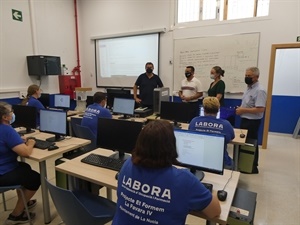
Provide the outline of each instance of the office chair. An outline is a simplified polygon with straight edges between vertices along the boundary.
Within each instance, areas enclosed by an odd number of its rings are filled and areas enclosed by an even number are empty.
[[[104,224],[112,220],[116,210],[116,204],[110,200],[87,192],[78,190],[74,191],[63,189],[52,184],[45,178],[51,196],[58,213],[63,221],[64,224],[69,225],[80,225],[84,224],[93,225],[97,225]]]
[[[81,138],[91,140],[91,143],[88,145],[84,146],[84,149],[87,151],[93,150],[97,148],[97,141],[96,137],[92,131],[91,131],[89,127],[78,125],[80,124],[76,124],[77,129],[78,133],[78,137]]]
[[[81,125],[82,118],[75,117],[71,117],[71,124],[72,132],[72,136],[77,137],[79,137],[78,132],[78,130],[76,124]]]
[[[27,204],[23,190],[23,189],[22,185],[12,185],[10,186],[0,186],[0,193],[2,193],[2,195],[4,211],[7,211],[5,196],[5,192],[12,190],[19,190],[21,194],[23,202],[25,206],[25,211],[29,219],[30,223],[30,225],[33,225],[32,221],[30,217],[30,214],[28,209]]]

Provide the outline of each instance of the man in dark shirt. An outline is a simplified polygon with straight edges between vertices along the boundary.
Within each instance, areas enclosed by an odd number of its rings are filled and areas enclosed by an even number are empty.
[[[153,91],[154,89],[159,87],[163,87],[163,84],[159,76],[153,73],[154,66],[152,62],[147,62],[145,66],[146,72],[146,73],[141,74],[137,79],[133,88],[134,94],[134,98],[137,103],[141,104],[142,108],[143,107],[153,108]],[[139,87],[139,97],[137,97],[137,90]]]

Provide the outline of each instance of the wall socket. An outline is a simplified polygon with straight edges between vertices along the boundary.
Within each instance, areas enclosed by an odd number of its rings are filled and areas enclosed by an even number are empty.
[[[28,91],[19,91],[19,98],[22,99],[26,98],[27,92]]]

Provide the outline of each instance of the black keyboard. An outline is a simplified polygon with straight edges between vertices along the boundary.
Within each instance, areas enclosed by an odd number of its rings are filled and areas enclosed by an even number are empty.
[[[211,193],[213,190],[213,185],[209,183],[206,183],[202,182],[202,183]]]
[[[42,149],[46,149],[55,144],[54,142],[49,142],[44,140],[36,139],[35,140],[36,142],[34,146],[36,148]]]
[[[92,165],[109,169],[117,171],[121,171],[120,170],[125,161],[124,160],[112,158],[92,153],[92,154],[89,155],[81,160],[81,162],[82,162]]]

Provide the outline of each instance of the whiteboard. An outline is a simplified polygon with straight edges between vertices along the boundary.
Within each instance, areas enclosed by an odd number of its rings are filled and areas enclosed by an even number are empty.
[[[223,36],[200,37],[185,39],[178,39],[174,41],[174,90],[180,90],[182,80],[185,79],[184,73],[186,66],[195,66],[195,75],[201,82],[203,86],[203,90],[207,91],[211,82],[213,81],[210,77],[210,69],[215,66],[220,66],[225,72],[223,79],[226,86],[225,92],[236,93],[245,91],[246,85],[244,82],[245,73],[245,69],[252,66],[257,66],[258,61],[259,39],[259,33],[251,33],[249,34],[243,34]]]

